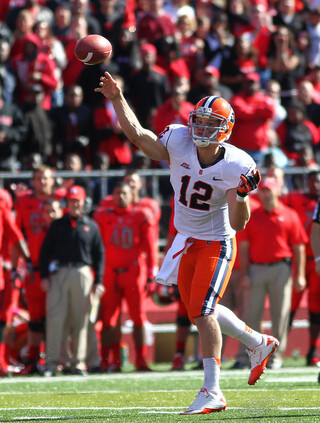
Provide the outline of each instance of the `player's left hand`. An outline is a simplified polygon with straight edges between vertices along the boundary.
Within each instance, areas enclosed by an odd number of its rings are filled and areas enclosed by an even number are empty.
[[[261,180],[261,175],[259,170],[256,170],[247,175],[241,174],[240,179],[240,181],[237,190],[237,195],[243,197],[247,196],[250,191],[252,191],[257,188]]]

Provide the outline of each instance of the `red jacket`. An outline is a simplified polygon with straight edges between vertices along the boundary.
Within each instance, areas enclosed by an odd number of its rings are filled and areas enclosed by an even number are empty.
[[[246,96],[242,90],[240,93],[235,95],[231,98],[230,103],[234,110],[235,114],[235,123],[232,136],[230,142],[237,147],[246,150],[260,151],[266,149],[269,144],[268,130],[270,125],[269,121],[273,118],[275,111],[274,103],[271,97],[265,96],[261,91],[252,96]]]

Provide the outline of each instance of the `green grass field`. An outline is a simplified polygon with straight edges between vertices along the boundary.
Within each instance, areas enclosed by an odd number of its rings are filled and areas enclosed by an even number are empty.
[[[190,370],[190,364],[184,372],[171,372],[169,363],[151,365],[155,371],[151,373],[135,373],[130,366],[120,374],[99,375],[86,377],[72,376],[58,376],[51,378],[31,377],[13,377],[0,379],[0,422],[85,422],[95,423],[106,422],[170,422],[197,421],[252,422],[258,423],[277,422],[315,423],[320,421],[320,384],[316,381],[320,369],[303,367],[303,361],[287,360],[283,369],[277,370],[267,370],[257,385],[252,387],[247,384],[249,370],[229,370],[230,363],[223,363],[221,375],[221,386],[228,403],[227,411],[206,415],[180,416],[179,412],[189,407],[202,383],[204,372]]]

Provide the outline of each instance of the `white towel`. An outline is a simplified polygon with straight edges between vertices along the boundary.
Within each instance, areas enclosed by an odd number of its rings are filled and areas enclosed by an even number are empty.
[[[177,281],[179,266],[182,255],[185,251],[188,246],[188,240],[189,236],[183,235],[178,233],[174,239],[172,244],[165,257],[159,272],[156,277],[155,280],[157,283],[165,285],[176,285]]]

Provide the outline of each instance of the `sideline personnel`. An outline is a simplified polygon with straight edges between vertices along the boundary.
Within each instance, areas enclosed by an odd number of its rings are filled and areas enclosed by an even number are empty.
[[[90,306],[90,299],[92,288],[102,294],[104,290],[102,283],[102,278],[104,263],[104,250],[99,230],[95,222],[83,214],[84,205],[86,194],[83,188],[79,186],[72,186],[67,194],[68,213],[61,218],[53,222],[43,242],[40,255],[40,267],[43,290],[47,292],[46,356],[46,367],[45,376],[54,376],[59,363],[61,346],[63,339],[64,328],[67,323],[67,319],[70,319],[69,323],[73,329],[74,356],[71,370],[73,374],[85,375],[85,363],[87,352],[87,336]],[[95,279],[93,280],[91,265],[94,271]]]

